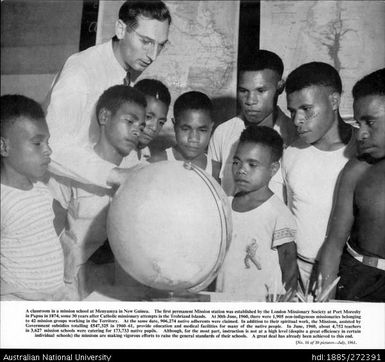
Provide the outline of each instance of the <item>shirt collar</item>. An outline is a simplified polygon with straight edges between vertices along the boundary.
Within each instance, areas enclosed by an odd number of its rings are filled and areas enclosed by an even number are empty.
[[[126,75],[126,71],[120,64],[115,56],[113,49],[113,39],[112,39],[106,43],[108,50],[107,54],[110,65],[112,67],[112,71],[118,73],[116,74],[121,74],[122,81],[125,77]]]

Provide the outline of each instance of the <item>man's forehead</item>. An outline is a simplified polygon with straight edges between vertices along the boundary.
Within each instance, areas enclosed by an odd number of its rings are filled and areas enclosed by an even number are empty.
[[[273,70],[266,68],[267,69],[255,70],[241,70],[239,73],[239,80],[242,81],[256,80],[273,81],[275,82],[279,80],[279,75]]]
[[[45,119],[35,119],[23,116],[15,118],[12,123],[8,129],[7,134],[27,135],[30,137],[37,135],[48,135],[49,133],[47,124]]]
[[[310,85],[307,87],[305,87],[288,94],[287,97],[288,101],[300,101],[308,99],[320,100],[327,96],[331,94],[331,89],[328,87],[317,85]]]
[[[241,142],[238,144],[236,153],[239,154],[248,154],[250,159],[258,159],[263,155],[269,154],[270,156],[270,148],[264,144],[259,142],[249,141],[244,141],[246,142]]]
[[[370,95],[363,97],[359,98],[353,102],[354,114],[362,116],[362,114],[372,115],[379,114],[385,114],[385,96],[379,95]]]
[[[20,116],[16,118],[15,119],[13,123],[19,127],[39,128],[48,128],[46,121],[44,118],[39,118],[37,119],[25,116]]]
[[[127,102],[122,103],[118,110],[119,111],[124,114],[127,113],[140,112],[145,111],[145,107],[142,105],[134,101],[125,101]]]
[[[181,112],[179,117],[180,119],[180,123],[187,123],[195,121],[195,122],[204,123],[210,123],[210,125],[213,121],[209,111],[204,109],[200,109],[188,108]]]
[[[140,15],[137,19],[137,26],[134,30],[144,36],[146,36],[160,43],[168,40],[169,23],[167,20],[161,21],[155,19],[147,18]]]

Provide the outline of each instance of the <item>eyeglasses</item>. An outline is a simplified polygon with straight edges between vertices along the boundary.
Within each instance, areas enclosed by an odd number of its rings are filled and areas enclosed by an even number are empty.
[[[127,27],[127,31],[135,33],[142,45],[142,48],[147,51],[152,51],[157,48],[157,55],[169,45],[169,41],[167,39],[164,43],[159,43],[152,39],[146,36],[139,33],[131,27]]]

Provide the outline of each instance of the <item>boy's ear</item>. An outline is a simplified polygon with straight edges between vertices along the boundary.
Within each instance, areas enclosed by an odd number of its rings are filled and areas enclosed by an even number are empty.
[[[329,98],[331,102],[333,109],[334,110],[338,110],[340,105],[341,97],[341,96],[338,92],[334,92],[330,94]]]
[[[123,39],[126,30],[126,26],[128,26],[120,19],[118,19],[115,24],[115,34],[116,36],[119,40]]]
[[[98,115],[98,120],[100,125],[106,125],[106,124],[109,120],[111,116],[111,111],[105,108],[101,108]]]
[[[280,168],[280,164],[279,161],[275,161],[277,162],[273,162],[271,166],[271,175],[272,177],[277,173]]]
[[[283,90],[284,92],[285,86],[285,81],[286,80],[282,79],[278,82],[277,91],[278,95],[282,94]]]
[[[2,157],[6,157],[8,156],[9,148],[8,140],[6,138],[2,137],[0,137],[0,153]]]

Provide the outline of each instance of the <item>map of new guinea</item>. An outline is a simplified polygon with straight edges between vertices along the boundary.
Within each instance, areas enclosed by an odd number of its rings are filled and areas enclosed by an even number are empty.
[[[286,75],[301,64],[313,61],[325,62],[335,67],[339,72],[343,85],[343,91],[340,109],[342,117],[348,120],[353,117],[351,89],[357,80],[373,71],[385,67],[385,44],[384,40],[385,28],[385,1],[317,1],[261,1],[261,21],[260,48],[272,50],[280,55],[284,62]],[[285,97],[279,97],[279,103],[286,112]]]
[[[202,91],[212,98],[223,96],[227,96],[235,98],[236,86],[239,4],[235,2],[223,1],[165,1],[172,15],[172,21],[169,36],[170,44],[153,65],[143,72],[139,79],[146,78],[155,78],[160,80],[168,86],[173,100],[184,92],[192,90]]]

